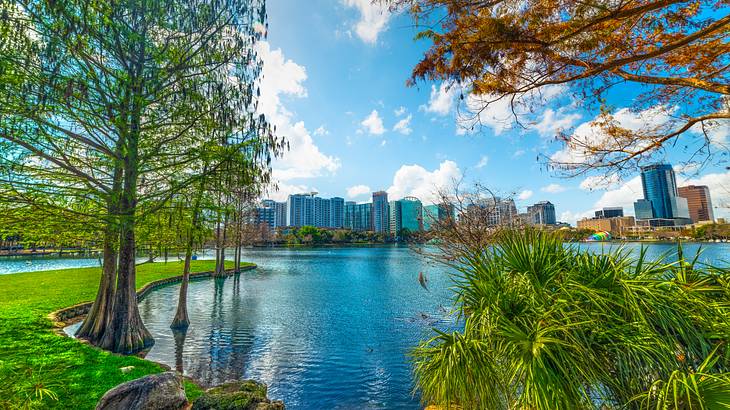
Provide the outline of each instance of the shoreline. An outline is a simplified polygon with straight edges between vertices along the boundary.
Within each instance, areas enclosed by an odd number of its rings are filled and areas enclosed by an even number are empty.
[[[65,333],[63,329],[68,326],[79,322],[85,317],[94,301],[86,301],[51,312],[46,316],[52,323],[54,328],[54,332],[60,335],[71,338],[83,343],[83,339],[78,339]],[[157,289],[182,282],[183,275],[178,275],[149,282],[142,286],[136,293],[138,302],[140,302],[151,292]],[[239,268],[237,273],[234,268],[225,270],[225,277],[227,277],[243,272],[255,269],[259,266],[251,262]],[[189,273],[189,278],[190,282],[201,280],[213,277],[213,271]],[[60,333],[56,332],[60,329]]]
[[[122,357],[133,356],[150,363],[156,364],[166,371],[173,369],[167,364],[147,359],[146,355],[154,345],[146,349],[135,354],[126,355],[110,352],[95,346],[91,344],[87,341],[68,334],[63,330],[69,326],[75,324],[83,320],[94,301],[87,301],[67,307],[51,312],[46,316],[52,323],[52,331],[56,336],[74,340],[93,349]],[[183,275],[178,275],[173,277],[165,278],[146,283],[136,292],[137,296],[137,301],[140,302],[153,291],[168,286],[182,282]],[[247,271],[254,270],[259,266],[254,263],[246,262],[246,265],[240,266],[238,272],[234,269],[226,269],[224,277],[229,277]],[[213,271],[189,273],[189,278],[190,282],[203,280],[213,278]],[[197,386],[199,389],[204,390],[205,384],[198,380],[185,374],[181,374],[184,379]]]

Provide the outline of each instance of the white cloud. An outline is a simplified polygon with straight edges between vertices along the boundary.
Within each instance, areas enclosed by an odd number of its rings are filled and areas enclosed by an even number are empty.
[[[469,94],[466,98],[466,110],[460,112],[457,121],[459,127],[456,133],[463,134],[477,130],[481,126],[486,126],[491,128],[496,136],[513,127],[516,120],[527,123],[530,117],[535,117],[534,111],[565,94],[567,87],[562,85],[548,85],[524,94],[518,95],[513,99],[509,96],[500,98],[494,95],[483,95]],[[542,126],[546,131],[550,126],[550,122],[546,121]],[[561,115],[561,123],[565,123],[565,115]]]
[[[608,136],[600,126],[594,123],[599,117],[578,125],[569,141],[562,149],[551,156],[551,160],[561,163],[572,164],[584,163],[591,158],[591,154],[585,151],[584,146],[600,146],[619,149],[622,142]],[[667,109],[661,105],[638,112],[633,112],[628,108],[622,108],[612,115],[620,126],[629,130],[637,131],[643,129],[649,129],[661,127],[670,121],[673,109]]]
[[[618,185],[620,181],[620,177],[616,174],[611,174],[607,175],[590,176],[584,179],[580,184],[580,188],[587,191],[599,190],[614,189]]]
[[[601,197],[594,205],[594,209],[600,209],[604,207],[619,206],[624,207],[625,214],[629,215],[633,215],[633,203],[638,199],[643,198],[643,191],[641,181],[641,177],[638,175],[627,181],[617,188],[609,190],[603,193]]]
[[[410,122],[413,116],[409,114],[408,116],[398,121],[393,128],[393,131],[399,132],[404,135],[408,135],[413,131],[410,127]]]
[[[364,195],[368,194],[372,191],[370,187],[369,186],[360,184],[361,185],[356,185],[348,188],[347,191],[347,197],[351,199],[355,199]]]
[[[408,196],[413,196],[418,198],[425,204],[437,203],[439,199],[439,191],[448,191],[453,189],[455,183],[462,177],[462,173],[457,164],[449,159],[441,162],[438,168],[432,171],[429,171],[419,165],[404,165],[395,173],[392,185],[387,190],[390,199],[398,199]]]
[[[561,185],[556,183],[553,183],[548,185],[541,188],[541,191],[549,193],[558,193],[563,192],[567,189],[565,187]]]
[[[485,155],[483,155],[475,166],[475,168],[479,169],[483,168],[487,165],[489,161],[489,157]]]
[[[404,106],[400,106],[400,107],[395,110],[394,109],[394,114],[399,117],[406,113],[407,110],[406,109]]]
[[[522,201],[526,200],[532,197],[533,195],[533,191],[529,190],[524,190],[519,193],[517,198]]]
[[[259,109],[276,128],[278,134],[286,137],[289,144],[290,150],[284,153],[283,157],[274,159],[272,164],[274,181],[278,182],[281,195],[299,192],[300,189],[310,189],[306,185],[290,182],[294,179],[310,178],[333,173],[341,166],[339,158],[322,153],[313,141],[312,134],[305,126],[303,121],[294,121],[294,114],[287,110],[282,100],[283,97],[307,98],[307,91],[303,84],[307,78],[306,69],[290,59],[286,59],[281,49],[272,50],[268,42],[260,42],[256,45],[256,49],[263,62],[262,78],[260,86],[261,94],[259,101]]]
[[[437,90],[435,85],[431,85],[431,92],[429,102],[427,105],[423,105],[419,108],[428,112],[443,116],[449,114],[452,110],[456,101],[456,96],[458,93],[458,87],[454,86],[449,87],[447,83],[443,81]]]
[[[365,118],[361,123],[361,124],[370,134],[375,135],[380,135],[384,133],[385,129],[382,119],[380,118],[377,110],[373,110],[368,117]]]
[[[557,111],[547,108],[544,112],[540,121],[535,126],[535,128],[542,137],[550,137],[554,136],[560,132],[569,129],[581,118],[581,115],[577,113],[566,113],[564,108]]]
[[[517,158],[523,156],[526,152],[525,150],[519,149],[513,153],[512,158]]]
[[[323,125],[319,127],[314,131],[314,135],[319,136],[329,135],[329,132]]]
[[[343,4],[348,7],[355,8],[360,12],[360,20],[355,24],[354,29],[359,38],[366,43],[372,45],[376,43],[379,35],[382,31],[387,30],[387,24],[391,15],[386,4],[369,0],[342,0]]]

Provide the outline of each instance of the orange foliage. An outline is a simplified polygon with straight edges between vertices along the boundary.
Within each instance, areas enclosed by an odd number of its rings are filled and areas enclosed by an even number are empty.
[[[408,9],[422,29],[418,37],[430,39],[433,44],[414,69],[409,84],[422,80],[443,80],[458,84],[472,94],[490,97],[485,104],[500,98],[510,98],[536,91],[545,86],[569,85],[582,103],[600,105],[602,113],[595,126],[603,130],[604,137],[577,141],[568,134],[556,135],[565,143],[582,152],[579,162],[553,164],[575,173],[596,168],[622,168],[658,153],[681,136],[699,136],[700,145],[688,143],[691,151],[709,156],[714,148],[722,156],[728,156],[728,148],[706,131],[714,127],[730,127],[730,1],[625,0],[390,0],[392,7]],[[619,83],[636,83],[645,86],[631,107],[635,110],[663,108],[669,120],[658,124],[649,124],[638,130],[626,130],[614,120],[604,100],[607,90]]]

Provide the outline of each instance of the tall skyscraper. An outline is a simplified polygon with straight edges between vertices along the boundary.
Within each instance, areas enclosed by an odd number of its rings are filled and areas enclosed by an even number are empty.
[[[641,176],[644,199],[651,202],[651,206],[653,218],[666,219],[689,219],[687,200],[678,195],[676,177],[671,165],[667,164],[653,164],[641,168]]]
[[[702,221],[714,221],[714,216],[709,188],[706,186],[702,186],[688,185],[690,186],[678,187],[678,195],[686,199],[688,204],[689,215],[692,222],[695,223]]]
[[[275,202],[275,227],[283,227],[287,226],[287,202]]]
[[[351,230],[355,230],[355,222],[356,202],[352,201],[348,201],[344,203],[344,216],[343,227]]]
[[[406,229],[411,232],[418,232],[422,230],[422,203],[418,198],[412,197],[406,197],[398,201],[401,209],[401,224],[400,229]],[[393,232],[393,234],[397,234],[399,232]]]
[[[529,207],[528,206],[527,211],[531,223],[537,225],[555,225],[557,221],[556,218],[556,214],[554,205],[548,201],[541,201]]]
[[[344,225],[344,209],[345,203],[343,198],[339,197],[334,197],[330,199],[331,213],[329,226],[333,228],[342,228]]]
[[[330,200],[318,197],[314,197],[314,221],[313,225],[317,227],[328,227],[330,222],[331,212],[331,205]]]
[[[344,204],[344,227],[356,231],[367,231],[372,230],[372,221],[371,219],[372,205],[369,203],[358,204],[352,201],[349,201]]]
[[[295,227],[299,227],[307,225],[314,225],[315,221],[314,204],[314,196],[317,193],[311,193],[309,194],[301,194],[289,195],[287,202],[287,226]]]
[[[372,215],[373,231],[381,233],[388,233],[389,229],[388,195],[386,191],[379,191],[377,192],[373,192],[372,197]]]
[[[393,236],[397,236],[402,228],[402,222],[401,201],[394,200],[389,202],[388,209],[389,207],[389,231]]]

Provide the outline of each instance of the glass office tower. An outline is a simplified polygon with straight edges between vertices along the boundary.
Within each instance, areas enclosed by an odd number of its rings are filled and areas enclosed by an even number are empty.
[[[655,164],[642,167],[641,177],[644,196],[644,199],[650,201],[651,205],[653,218],[670,219],[689,218],[689,213],[686,199],[678,196],[677,184],[675,174],[670,164]]]

